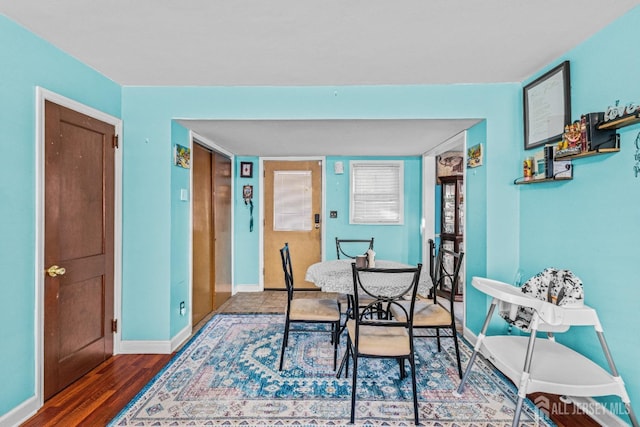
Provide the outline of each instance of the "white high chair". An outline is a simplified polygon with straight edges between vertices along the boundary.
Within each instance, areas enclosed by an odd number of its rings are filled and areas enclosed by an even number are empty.
[[[461,382],[456,393],[461,396],[466,381],[478,352],[488,359],[491,363],[518,386],[518,398],[512,426],[517,427],[524,400],[528,393],[541,392],[572,396],[595,396],[616,395],[621,398],[633,426],[639,427],[638,421],[632,409],[624,383],[617,370],[604,336],[596,311],[588,306],[558,306],[522,293],[519,288],[505,283],[485,278],[473,277],[472,284],[477,289],[493,298],[492,302]],[[498,303],[503,310],[508,310],[510,304],[534,308],[534,312],[530,326],[531,330],[530,336],[485,336],[491,318]],[[610,373],[583,355],[555,341],[553,333],[565,332],[572,326],[593,326],[596,332],[609,366]],[[548,332],[549,339],[536,337],[536,332]]]

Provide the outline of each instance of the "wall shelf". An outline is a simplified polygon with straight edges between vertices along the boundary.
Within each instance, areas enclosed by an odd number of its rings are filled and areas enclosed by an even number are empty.
[[[531,184],[541,183],[545,182],[562,181],[566,181],[571,180],[574,178],[572,177],[559,177],[555,178],[550,178],[534,179],[526,180],[526,182],[523,178],[519,178],[514,181],[514,184],[518,185]]]
[[[620,151],[619,147],[615,148],[604,148],[591,151],[583,152],[576,154],[567,155],[563,156],[556,156],[555,159],[564,159],[566,160],[571,159],[575,159],[593,156],[596,155],[615,153]]]
[[[623,117],[608,122],[604,122],[596,127],[600,130],[609,129],[618,129],[627,126],[635,124],[640,123],[640,112],[635,114],[630,115]]]

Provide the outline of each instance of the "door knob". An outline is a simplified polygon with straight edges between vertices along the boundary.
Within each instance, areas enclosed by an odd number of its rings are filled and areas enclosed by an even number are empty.
[[[64,267],[60,267],[56,265],[53,265],[47,269],[46,272],[50,277],[55,277],[59,275],[63,275],[66,273],[66,269]]]

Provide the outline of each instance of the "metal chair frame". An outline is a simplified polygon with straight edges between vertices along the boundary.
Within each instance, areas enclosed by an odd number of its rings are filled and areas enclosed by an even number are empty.
[[[352,267],[354,286],[353,300],[358,307],[358,294],[362,292],[374,298],[374,301],[363,307],[355,318],[349,321],[355,323],[355,329],[354,340],[349,333],[346,353],[337,374],[339,378],[344,368],[346,378],[348,374],[349,359],[353,360],[351,412],[350,422],[354,424],[355,414],[355,406],[357,391],[357,380],[358,358],[393,358],[399,361],[400,369],[400,380],[407,377],[404,364],[405,359],[409,361],[411,372],[415,425],[419,424],[415,360],[413,340],[413,312],[422,264],[418,264],[417,267],[394,269],[370,268],[357,268],[353,262]],[[360,327],[395,327],[407,329],[410,350],[408,354],[396,356],[384,356],[373,354],[362,353],[359,346]],[[364,273],[387,274],[412,273],[412,279],[404,290],[393,296],[381,296],[369,290],[359,274]],[[397,306],[405,312],[405,322],[391,319],[388,315],[390,306]],[[406,310],[399,302],[404,301],[407,295],[411,295],[410,309]],[[380,307],[385,308],[382,312]]]
[[[280,251],[285,283],[287,291],[287,308],[285,316],[285,328],[280,357],[279,370],[282,371],[285,350],[288,345],[289,332],[326,332],[326,330],[312,329],[291,329],[291,323],[306,324],[327,324],[331,325],[331,342],[334,347],[333,368],[336,369],[337,361],[337,355],[339,342],[340,320],[340,303],[336,300],[338,318],[334,321],[306,319],[290,319],[291,304],[294,297],[294,283],[292,266],[289,246],[286,242],[284,246]]]

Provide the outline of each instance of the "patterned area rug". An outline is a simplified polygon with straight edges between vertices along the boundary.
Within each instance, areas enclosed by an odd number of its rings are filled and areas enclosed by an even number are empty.
[[[141,426],[296,425],[328,426],[347,425],[350,415],[351,378],[336,379],[333,369],[333,352],[328,333],[291,332],[283,372],[277,371],[284,326],[284,315],[217,315],[203,328],[108,426]],[[457,398],[453,394],[459,383],[452,340],[443,339],[443,352],[437,352],[436,339],[416,339],[420,423],[425,426],[472,427],[510,427],[517,397],[514,385],[479,357],[467,382],[463,396]],[[410,377],[400,382],[397,362],[377,359],[360,359],[358,376],[358,394],[356,402],[356,425],[385,426],[400,426],[413,425],[413,409]],[[521,426],[554,426],[528,399],[521,415]],[[460,339],[463,368],[471,355],[471,349]],[[340,356],[344,353],[345,343],[341,342]]]

